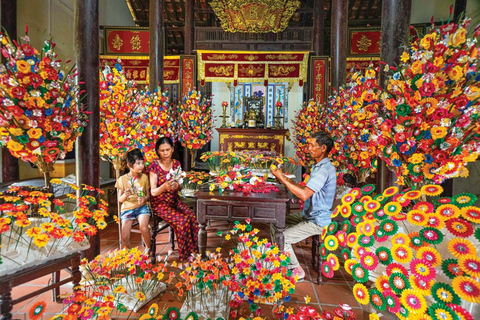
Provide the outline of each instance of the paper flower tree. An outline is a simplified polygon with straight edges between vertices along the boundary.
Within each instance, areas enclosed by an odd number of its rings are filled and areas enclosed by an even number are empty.
[[[12,155],[23,160],[34,163],[45,176],[46,183],[48,186],[49,172],[53,170],[53,163],[58,159],[63,159],[68,151],[72,150],[76,139],[82,132],[87,123],[87,114],[80,103],[82,94],[75,82],[74,67],[68,67],[68,63],[56,59],[57,55],[54,51],[55,44],[48,39],[40,52],[30,45],[30,39],[27,35],[22,38],[22,43],[18,43],[4,34],[0,34],[2,46],[2,55],[5,60],[5,64],[0,65],[0,146],[6,146]]]
[[[334,147],[330,153],[330,157],[334,165],[340,173],[349,173],[356,177],[357,182],[365,182],[369,175],[376,171],[376,159],[377,155],[375,122],[377,118],[377,109],[380,104],[379,93],[379,89],[376,84],[376,72],[370,67],[364,75],[360,72],[354,73],[345,86],[340,88],[340,90],[329,98],[328,107],[322,108],[320,118],[325,130],[330,133],[335,142]]]
[[[127,80],[122,72],[122,67],[120,63],[116,63],[115,67],[111,68],[107,66],[100,72],[100,156],[106,160],[112,162],[116,170],[120,170],[123,164],[126,154],[131,148],[135,148],[137,144],[137,131],[141,124],[140,119],[140,112],[148,102],[137,88],[135,82]]]
[[[179,116],[179,126],[178,128],[179,134],[178,138],[182,145],[183,146],[188,148],[192,152],[201,148],[212,139],[213,118],[212,115],[212,103],[211,98],[202,98],[200,92],[192,90],[185,96],[181,108],[181,112]]]
[[[419,40],[408,47],[401,57],[402,63],[389,79],[387,92],[382,95],[384,107],[379,123],[379,155],[396,175],[398,183],[402,185],[422,185],[430,183],[441,183],[447,178],[468,176],[468,171],[465,167],[467,163],[476,160],[480,147],[480,124],[478,120],[478,111],[480,92],[480,74],[477,70],[478,54],[475,38],[467,38],[467,26],[471,20],[467,19],[460,24],[450,23],[433,29]],[[474,37],[478,35],[480,31],[476,31]]]
[[[159,136],[166,136],[175,141],[176,123],[171,110],[168,100],[168,91],[162,92],[160,88],[156,88],[154,93],[147,92],[141,94],[144,96],[144,103],[142,103],[142,107],[139,111],[139,118],[140,124],[136,132],[137,146],[144,154],[146,164],[150,163],[157,157],[155,149],[155,145],[156,141]]]

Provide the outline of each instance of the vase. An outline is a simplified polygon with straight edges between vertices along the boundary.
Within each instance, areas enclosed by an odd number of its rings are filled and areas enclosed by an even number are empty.
[[[193,311],[198,314],[198,319],[228,319],[229,317],[230,307],[228,303],[231,299],[233,293],[226,287],[218,286],[216,290],[212,291],[203,290],[202,292],[197,292],[193,293],[192,291],[187,292],[187,296],[180,310],[180,314],[185,315]]]
[[[158,282],[158,285],[152,288],[146,292],[141,291],[145,295],[145,299],[141,301],[136,298],[135,294],[138,292],[136,288],[131,286],[130,283],[127,283],[126,279],[117,280],[113,286],[114,287],[121,285],[125,287],[127,291],[127,293],[121,295],[119,299],[116,299],[114,304],[117,305],[120,303],[124,305],[127,309],[136,312],[149,302],[151,300],[162,292],[166,290],[166,285],[162,282]]]

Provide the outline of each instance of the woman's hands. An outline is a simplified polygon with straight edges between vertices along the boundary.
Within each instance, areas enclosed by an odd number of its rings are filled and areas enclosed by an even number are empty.
[[[161,187],[162,187],[163,191],[167,191],[167,192],[171,191],[178,190],[179,186],[178,182],[173,180],[170,180],[163,183]]]

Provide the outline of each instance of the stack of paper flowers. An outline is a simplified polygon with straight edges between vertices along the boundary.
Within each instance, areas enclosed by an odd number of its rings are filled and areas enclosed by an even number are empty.
[[[376,171],[376,159],[377,155],[376,138],[376,131],[374,126],[377,120],[377,109],[380,105],[379,94],[379,89],[376,84],[376,73],[371,66],[370,68],[366,70],[364,75],[360,72],[354,73],[345,86],[340,88],[340,90],[329,98],[328,104],[328,108],[323,108],[321,117],[325,132],[329,132],[335,141],[334,147],[329,154],[333,164],[337,167],[337,172],[345,174],[349,173],[356,177],[357,182],[365,182],[368,176],[372,173]]]
[[[305,167],[309,167],[314,164],[312,159],[308,150],[308,145],[309,139],[312,133],[319,131],[321,127],[320,124],[321,119],[320,114],[320,105],[311,99],[308,103],[304,103],[292,121],[294,126],[293,134],[294,138],[293,141],[297,156],[301,165]]]
[[[191,150],[197,150],[201,148],[212,139],[213,120],[212,115],[212,103],[211,98],[202,98],[201,93],[194,90],[191,90],[187,96],[186,95],[181,106],[182,111],[179,117],[179,126],[178,128],[179,134],[178,138],[182,145],[183,146]]]
[[[431,28],[430,32],[408,47],[401,57],[402,63],[398,69],[390,67],[395,71],[388,81],[388,91],[382,95],[384,106],[378,125],[379,129],[379,155],[396,175],[398,184],[421,185],[431,183],[442,183],[445,179],[459,176],[464,177],[468,175],[465,164],[476,160],[480,146],[480,125],[478,121],[478,109],[480,93],[479,81],[480,75],[477,70],[478,54],[475,38],[467,38],[467,30],[470,20],[466,19],[459,24],[448,23],[438,28]],[[480,31],[476,30],[474,36],[478,35]]]
[[[42,173],[47,173],[53,169],[52,164],[58,159],[63,159],[68,151],[72,150],[76,139],[82,132],[87,123],[87,114],[80,103],[82,94],[75,82],[74,67],[68,67],[68,62],[64,63],[56,58],[57,56],[54,50],[55,44],[49,40],[45,41],[41,52],[30,45],[30,39],[27,35],[22,38],[22,43],[18,43],[4,34],[0,34],[2,56],[5,60],[5,64],[0,65],[0,146],[6,146],[13,156],[36,164]]]
[[[480,258],[476,248],[480,245],[480,208],[473,206],[477,201],[476,195],[464,193],[449,197],[439,197],[443,190],[439,185],[426,185],[418,190],[406,190],[400,194],[397,187],[389,187],[381,194],[374,195],[374,185],[365,185],[362,189],[356,188],[342,198],[342,204],[336,207],[332,216],[340,216],[344,218],[343,222],[333,222],[326,227],[322,236],[324,242],[321,248],[321,255],[326,259],[322,267],[324,275],[330,278],[339,267],[339,259],[343,259],[345,268],[357,283],[353,288],[354,295],[358,302],[365,305],[369,303],[378,311],[388,311],[396,314],[400,319],[428,317],[432,319],[474,319],[465,308],[467,302],[475,304],[480,303],[480,284],[478,280],[480,267]],[[365,286],[368,280],[375,280],[375,287],[369,289]],[[339,258],[334,250],[341,251]]]

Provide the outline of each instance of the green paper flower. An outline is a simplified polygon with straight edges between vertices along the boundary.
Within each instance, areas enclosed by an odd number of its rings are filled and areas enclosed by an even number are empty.
[[[399,295],[404,291],[402,290],[408,289],[411,287],[410,283],[406,276],[404,274],[397,272],[395,272],[391,274],[389,278],[389,282],[390,286],[395,293]]]
[[[398,116],[408,116],[411,112],[410,106],[409,106],[406,104],[401,104],[396,107],[396,112]]]
[[[453,204],[459,207],[460,208],[466,207],[474,205],[477,201],[477,196],[473,194],[469,193],[461,193],[454,196],[453,195],[452,201],[453,199]]]
[[[361,189],[362,194],[367,195],[368,195],[374,192],[375,188],[375,185],[373,184],[366,184],[368,185],[364,185]]]
[[[383,246],[382,246],[378,248],[377,248],[375,252],[378,258],[380,263],[384,265],[388,265],[393,261],[392,256],[389,249]]]
[[[480,228],[478,228],[476,229],[474,234],[476,239],[479,241],[480,241]]]
[[[373,236],[361,235],[358,239],[358,244],[363,247],[368,248],[366,247],[371,247],[374,243],[375,240]]]
[[[369,277],[369,271],[362,267],[363,266],[359,263],[358,263],[352,266],[352,273],[353,279],[357,282],[361,283],[365,283],[368,281]]]
[[[383,220],[380,224],[378,229],[383,230],[386,235],[391,236],[397,233],[398,229],[398,225],[394,220],[390,219],[385,219],[387,220]]]
[[[443,261],[442,262],[441,266],[442,270],[448,278],[453,279],[457,276],[456,272],[458,271],[459,272],[461,271],[458,263],[458,260],[453,258],[449,258],[451,259],[446,259]]]
[[[329,235],[333,234],[337,231],[338,227],[338,223],[335,221],[333,221],[328,225],[327,230],[327,234]]]
[[[362,216],[366,214],[366,209],[365,211],[363,203],[360,202],[356,202],[351,205],[352,210],[351,211],[353,215],[361,217]]]
[[[430,244],[438,244],[442,242],[444,237],[443,235],[438,229],[430,227],[422,228],[419,232],[420,238],[424,241]]]
[[[456,294],[454,290],[450,285],[443,283],[438,282],[433,285],[433,286],[431,290],[432,297],[438,302],[448,304],[450,303],[458,305],[462,302],[461,301],[460,297]]]
[[[375,289],[370,289],[369,293],[370,297],[370,302],[374,308],[378,310],[379,311],[385,311],[387,306],[387,304],[386,300],[383,296],[383,295],[379,290]]]
[[[347,235],[350,232],[351,228],[351,222],[349,220],[345,220],[342,224],[341,226],[341,230],[345,232]]]
[[[456,313],[444,304],[442,303],[436,303],[431,305],[428,309],[428,313],[432,319],[433,320],[441,320],[446,319],[459,320],[459,319]]]

